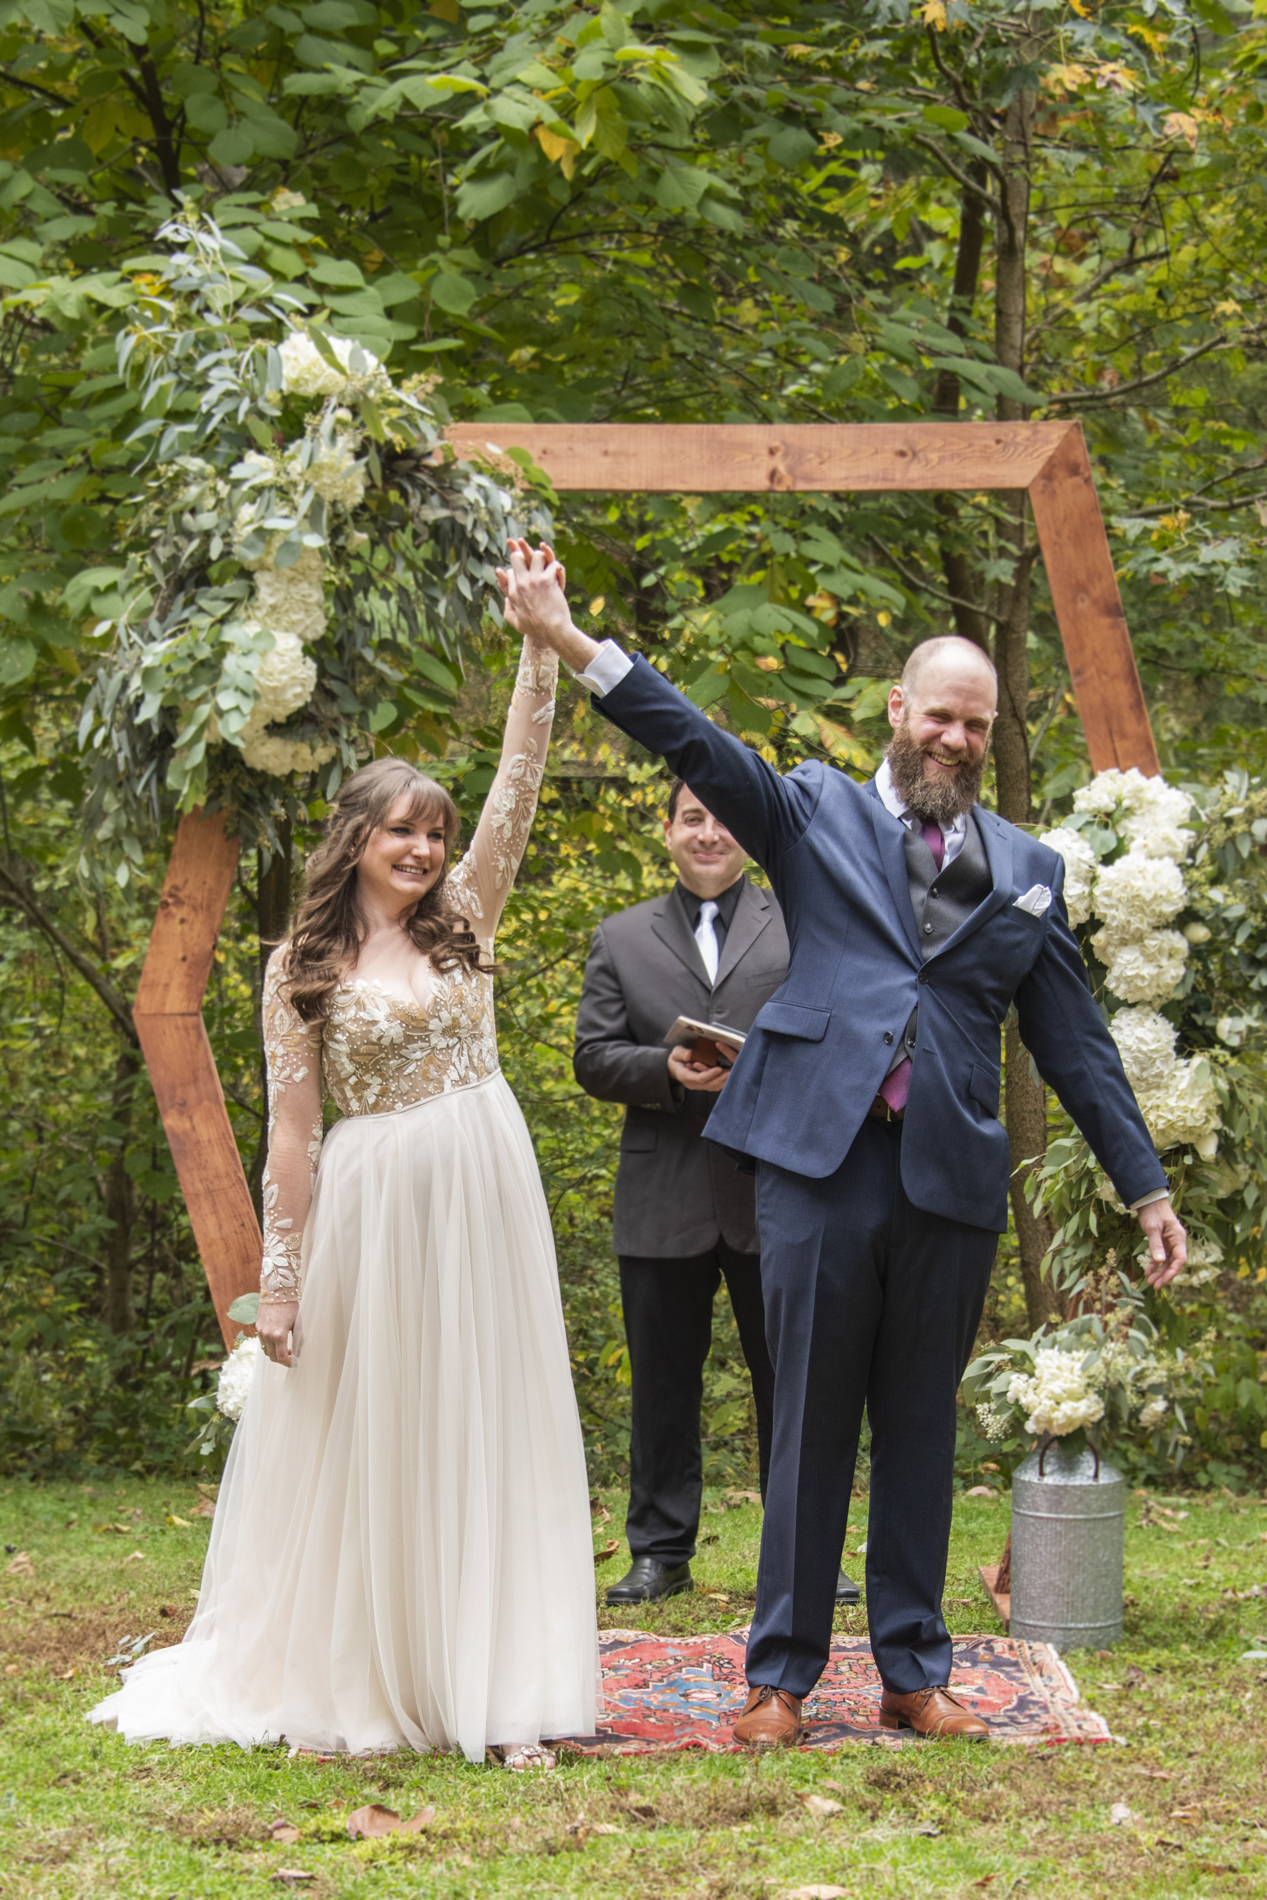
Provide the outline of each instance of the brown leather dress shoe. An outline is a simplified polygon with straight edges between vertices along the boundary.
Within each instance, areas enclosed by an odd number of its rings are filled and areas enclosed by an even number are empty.
[[[795,1746],[800,1739],[802,1699],[783,1689],[764,1684],[751,1687],[742,1715],[735,1721],[733,1733],[737,1742],[758,1747]]]
[[[923,1739],[959,1739],[980,1741],[988,1739],[989,1731],[986,1722],[974,1714],[945,1687],[927,1687],[917,1692],[902,1694],[884,1689],[880,1704],[880,1725],[887,1729],[909,1728]]]

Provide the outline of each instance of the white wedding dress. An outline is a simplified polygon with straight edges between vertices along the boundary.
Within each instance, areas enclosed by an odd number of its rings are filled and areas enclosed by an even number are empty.
[[[453,1748],[481,1760],[487,1745],[594,1732],[598,1675],[594,1575],[586,1474],[547,1208],[525,1121],[498,1064],[491,980],[462,968],[437,977],[425,1008],[354,976],[342,985],[325,1024],[306,1025],[286,1003],[275,955],[264,992],[273,1151],[266,1191],[264,1288],[277,1297],[302,1284],[299,1363],[289,1371],[260,1357],[226,1464],[196,1613],[182,1644],[151,1654],[125,1673],[124,1686],[90,1713],[133,1741],[287,1743],[324,1751]],[[449,876],[448,895],[488,950],[528,837],[548,743],[555,665],[524,652],[501,760],[470,850]],[[343,1116],[321,1141],[322,1082]]]

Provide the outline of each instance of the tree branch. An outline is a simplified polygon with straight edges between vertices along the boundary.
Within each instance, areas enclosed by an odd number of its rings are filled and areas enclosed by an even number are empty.
[[[1119,385],[1110,390],[1080,392],[1076,391],[1064,392],[1045,398],[1043,407],[1089,402],[1108,402],[1165,380],[1205,355],[1235,346],[1242,340],[1224,337],[1189,351],[1158,371],[1129,383]]]
[[[62,952],[98,996],[130,1044],[140,1047],[130,1005],[108,979],[104,977],[47,912],[20,874],[8,863],[0,862],[0,885],[39,931]]]

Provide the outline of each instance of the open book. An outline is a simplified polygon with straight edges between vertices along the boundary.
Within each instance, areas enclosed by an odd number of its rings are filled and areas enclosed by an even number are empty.
[[[745,1041],[745,1035],[724,1025],[707,1023],[679,1015],[662,1040],[669,1046],[691,1046],[693,1061],[707,1067],[731,1067]]]

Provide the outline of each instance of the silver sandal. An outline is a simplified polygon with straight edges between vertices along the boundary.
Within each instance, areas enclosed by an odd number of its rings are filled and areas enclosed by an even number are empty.
[[[524,1743],[489,1745],[486,1752],[497,1763],[512,1772],[520,1773],[533,1770],[548,1772],[556,1769],[557,1761],[553,1753],[538,1743]]]

